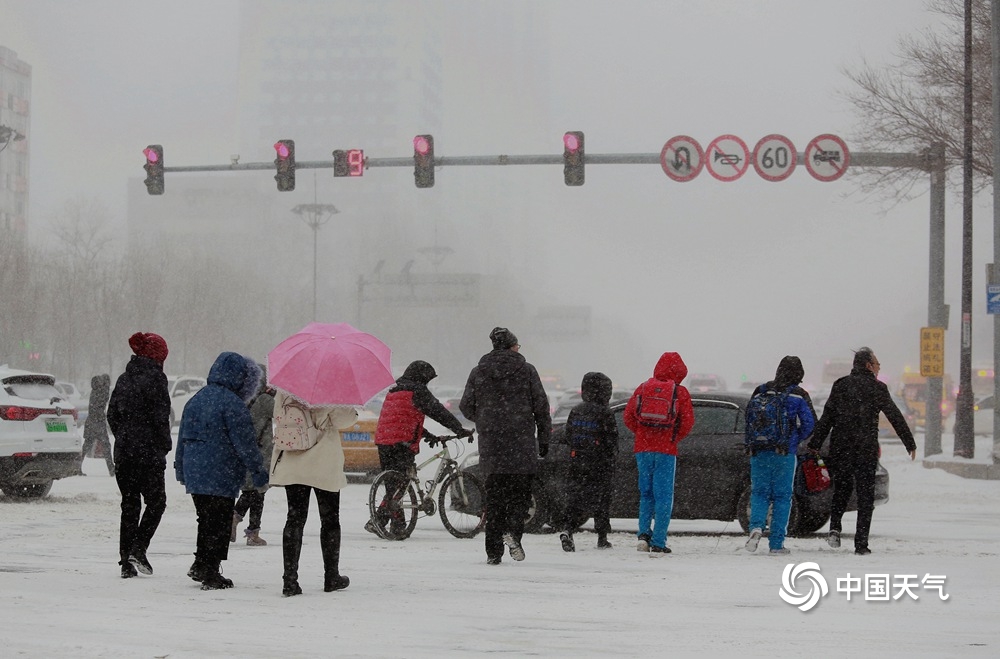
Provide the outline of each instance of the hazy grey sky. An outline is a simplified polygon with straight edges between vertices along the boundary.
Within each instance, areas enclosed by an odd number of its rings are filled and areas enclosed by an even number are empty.
[[[801,167],[784,183],[764,182],[752,170],[737,182],[723,183],[703,172],[693,183],[673,183],[655,166],[590,166],[584,188],[566,189],[557,170],[472,168],[439,174],[438,195],[459,189],[465,177],[491,177],[547,209],[547,221],[519,230],[542,262],[540,287],[554,304],[586,304],[628,326],[641,340],[632,363],[621,365],[620,379],[636,380],[646,374],[662,350],[679,349],[693,372],[716,372],[730,379],[768,377],[783,354],[801,354],[810,380],[825,358],[849,357],[850,348],[871,343],[889,375],[917,364],[918,328],[927,321],[927,196],[880,213],[878,203],[860,197],[849,180],[820,184]],[[511,98],[508,107],[471,114],[459,134],[439,136],[449,155],[558,152],[564,130],[585,130],[588,153],[659,152],[667,138],[684,133],[706,144],[726,132],[740,136],[751,147],[767,133],[783,133],[801,150],[816,135],[835,132],[850,141],[856,119],[835,93],[849,86],[842,68],[891,61],[897,37],[940,22],[919,0],[754,0],[591,2],[543,1],[550,14],[548,60],[537,64],[548,70],[550,117],[533,116]],[[122,218],[127,178],[141,175],[141,148],[152,141],[165,144],[172,164],[226,163],[237,141],[238,1],[146,3],[106,0],[78,3],[49,0],[0,0],[0,42],[33,66],[31,145],[31,220],[36,241],[45,218],[72,196],[100,197]],[[981,264],[991,259],[990,199],[977,199],[974,361],[985,362],[992,354]],[[949,371],[957,376],[961,197],[948,195],[946,302],[953,306],[947,342]],[[472,219],[455,267],[474,270],[478,252],[489,249],[488,233]],[[552,135],[544,145],[525,140],[540,125]],[[401,144],[398,153],[369,155],[406,156],[410,145]],[[416,194],[410,182],[399,194]]]

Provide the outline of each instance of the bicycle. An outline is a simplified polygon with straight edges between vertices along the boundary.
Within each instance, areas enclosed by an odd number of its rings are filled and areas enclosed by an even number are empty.
[[[478,477],[460,469],[460,465],[451,452],[447,443],[461,439],[457,436],[443,436],[434,442],[440,441],[441,449],[422,463],[404,473],[396,470],[383,471],[373,481],[369,496],[370,521],[378,536],[390,540],[405,540],[413,532],[420,514],[429,517],[438,512],[445,528],[456,538],[473,538],[485,527],[485,489]],[[419,471],[436,460],[441,460],[434,477],[422,485],[419,479]],[[440,490],[435,504],[435,493],[440,485]]]

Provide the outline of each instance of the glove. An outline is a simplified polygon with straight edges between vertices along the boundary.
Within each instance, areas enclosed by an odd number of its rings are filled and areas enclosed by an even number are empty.
[[[546,443],[541,443],[538,447],[538,451],[539,457],[544,458],[547,454],[550,446]]]
[[[469,443],[473,443],[474,434],[474,430],[464,428],[456,434],[460,438],[467,438]]]
[[[426,441],[429,447],[434,448],[437,444],[441,442],[440,437],[436,436],[425,431],[426,437]]]
[[[268,484],[263,485],[263,486],[255,488],[258,493],[265,494],[271,486]]]

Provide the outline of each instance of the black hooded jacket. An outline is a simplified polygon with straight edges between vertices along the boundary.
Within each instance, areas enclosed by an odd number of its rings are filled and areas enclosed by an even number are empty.
[[[110,375],[102,374],[91,377],[91,390],[88,405],[88,415],[84,425],[84,439],[88,441],[103,441],[107,439],[107,414],[106,409],[109,403],[110,391]]]
[[[878,437],[879,413],[884,413],[908,451],[914,451],[916,446],[912,433],[901,412],[893,401],[886,385],[867,369],[855,367],[850,374],[837,380],[833,385],[822,415],[808,444],[810,449],[819,449],[830,434],[830,461],[851,460],[856,457],[864,459],[877,459],[879,450]]]
[[[456,434],[461,433],[464,429],[460,422],[429,390],[427,384],[437,376],[433,366],[425,361],[417,360],[408,365],[404,372],[387,394],[383,404],[376,432],[376,444],[387,445],[402,443],[416,443],[424,436],[431,436],[423,427],[423,416],[428,416]]]
[[[479,447],[481,464],[486,474],[533,474],[537,472],[538,446],[548,444],[551,433],[551,421],[548,400],[536,369],[519,353],[510,349],[498,349],[484,355],[470,373],[460,405],[461,412],[476,425],[479,436]]]
[[[148,357],[133,355],[123,374],[119,376],[109,402],[107,417],[110,428],[115,437],[114,456],[116,465],[128,463],[166,468],[166,456],[172,449],[169,418],[171,408],[167,380],[160,363]]]
[[[581,388],[582,401],[570,411],[566,426],[566,437],[571,449],[571,457],[574,461],[578,460],[590,462],[613,463],[617,450],[619,438],[617,424],[610,408],[610,401],[612,390],[612,381],[604,374],[597,372],[589,372],[583,378]]]

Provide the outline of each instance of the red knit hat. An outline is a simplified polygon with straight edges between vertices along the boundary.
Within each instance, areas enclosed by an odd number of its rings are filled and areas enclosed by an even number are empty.
[[[150,358],[156,361],[162,365],[168,354],[168,349],[165,341],[161,336],[154,333],[146,333],[138,332],[129,337],[129,344],[131,348],[136,355]]]

